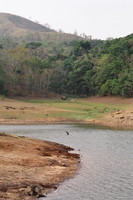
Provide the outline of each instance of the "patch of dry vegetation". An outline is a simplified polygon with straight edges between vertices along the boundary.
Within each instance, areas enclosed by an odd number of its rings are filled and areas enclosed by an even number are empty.
[[[124,128],[129,129],[127,128],[133,129],[133,98],[129,98],[107,97],[90,97],[92,98],[80,99],[70,99],[66,101],[62,101],[58,99],[47,99],[21,100],[5,99],[0,101],[0,124],[34,124],[62,122],[68,122],[87,123],[104,125],[117,128]]]

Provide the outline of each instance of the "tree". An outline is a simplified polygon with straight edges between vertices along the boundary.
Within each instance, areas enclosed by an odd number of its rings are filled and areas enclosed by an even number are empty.
[[[2,65],[0,65],[0,93],[1,95],[5,95],[7,92],[5,88],[6,81],[9,81],[7,79],[9,78],[7,77],[5,71],[3,69]]]

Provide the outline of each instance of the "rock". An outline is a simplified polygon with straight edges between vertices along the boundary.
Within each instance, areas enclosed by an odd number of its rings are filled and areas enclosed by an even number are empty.
[[[33,196],[37,196],[42,194],[43,187],[40,185],[33,185],[31,188],[31,190],[30,195]]]
[[[0,136],[6,136],[6,135],[3,131],[1,134],[0,132]]]
[[[124,116],[121,116],[120,119],[124,119]]]
[[[47,196],[44,194],[40,194],[39,193],[38,198],[45,197]]]
[[[65,163],[61,165],[63,166],[61,167],[69,167],[69,165]]]

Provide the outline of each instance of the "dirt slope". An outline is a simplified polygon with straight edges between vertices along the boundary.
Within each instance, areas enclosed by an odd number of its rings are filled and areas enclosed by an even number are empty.
[[[94,119],[89,121],[88,123],[92,123],[94,124],[107,126],[112,128],[123,129],[133,129],[133,98],[129,98],[111,97],[93,97],[85,100],[95,103],[97,103],[110,104],[126,106],[127,107],[123,110],[121,110],[107,114],[108,115],[105,115],[103,119]]]
[[[38,197],[52,190],[57,188],[58,184],[68,178],[69,178],[76,173],[74,172],[78,169],[79,155],[67,152],[72,149],[63,145],[60,145],[55,143],[38,140],[10,135],[4,133],[0,133],[0,200],[6,200],[4,199],[13,200],[22,200],[35,199],[32,197]]]

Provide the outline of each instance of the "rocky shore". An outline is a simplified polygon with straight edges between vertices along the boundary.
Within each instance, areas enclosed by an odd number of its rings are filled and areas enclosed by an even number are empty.
[[[107,115],[102,119],[96,119],[87,121],[87,123],[103,126],[109,127],[113,129],[114,127],[114,129],[133,130],[133,110],[131,107],[130,109],[117,111],[115,112],[113,112]]]
[[[0,200],[32,200],[40,197],[47,196],[47,194],[53,190],[57,189],[58,185],[65,180],[73,176],[76,172],[79,167],[80,158],[79,154],[71,153],[69,151],[73,150],[72,148],[62,145],[55,143],[33,139],[25,137],[6,134],[4,133],[0,133]]]

